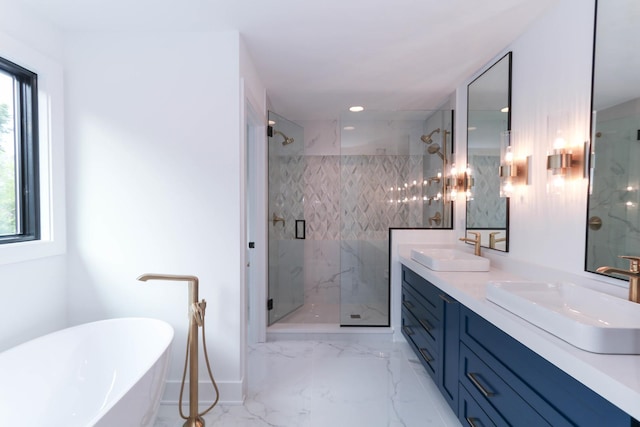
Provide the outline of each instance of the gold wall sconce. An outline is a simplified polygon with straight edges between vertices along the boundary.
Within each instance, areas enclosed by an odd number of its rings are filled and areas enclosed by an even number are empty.
[[[568,115],[561,114],[556,116],[550,116],[548,119],[548,136],[551,141],[551,148],[547,156],[546,169],[547,167],[547,193],[558,194],[564,192],[565,181],[580,178],[588,178],[589,173],[587,160],[590,156],[589,149],[589,143],[580,138],[579,143],[575,143],[578,132],[571,130],[574,128]]]
[[[585,167],[585,160],[588,154],[588,143],[584,143],[583,147],[576,146],[567,148],[566,143],[563,139],[559,138],[554,141],[554,145],[551,152],[547,157],[547,188],[549,193],[562,193],[565,183],[568,179],[577,178],[583,178],[587,177],[588,171]]]
[[[513,151],[513,135],[511,131],[506,131],[501,134],[500,153],[500,164],[499,168],[500,188],[500,197],[511,197],[515,190],[515,186],[523,184],[529,185],[528,175],[529,167],[531,160],[531,156],[527,156],[527,158],[522,160],[516,160]]]
[[[453,163],[448,177],[447,178],[446,183],[448,199],[452,201],[455,201],[460,193],[464,194],[466,200],[473,200],[473,194],[472,189],[474,184],[474,180],[470,166],[468,165],[464,171],[458,171],[454,163]]]
[[[473,192],[474,180],[471,167],[468,164],[467,167],[462,175],[462,187],[467,200],[473,200]]]

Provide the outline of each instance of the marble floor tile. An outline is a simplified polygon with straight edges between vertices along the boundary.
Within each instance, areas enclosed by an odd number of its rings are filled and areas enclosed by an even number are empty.
[[[362,325],[386,325],[388,322],[388,306],[384,304],[370,305],[362,304],[305,303],[305,304],[276,322],[277,325],[298,324],[329,324]]]
[[[303,306],[279,320],[278,323],[301,323],[306,324],[325,323],[340,324],[340,304],[320,303],[305,303]]]
[[[280,426],[285,427],[414,427],[460,427],[458,420],[405,342],[370,342],[307,340],[303,341],[277,341],[252,346],[249,353],[248,394],[243,405],[219,405],[204,417],[207,426],[238,427]],[[177,406],[162,406],[154,427],[178,427],[184,425],[177,413]]]

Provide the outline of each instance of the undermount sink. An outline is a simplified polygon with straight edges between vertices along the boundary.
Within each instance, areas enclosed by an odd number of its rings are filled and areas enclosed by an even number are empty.
[[[478,256],[454,249],[442,248],[416,248],[411,250],[411,258],[422,265],[436,271],[488,271],[490,264],[489,259]]]
[[[595,353],[618,354],[640,354],[640,305],[629,301],[567,282],[555,283],[516,281],[489,282],[486,291],[487,299],[538,327],[581,349]]]

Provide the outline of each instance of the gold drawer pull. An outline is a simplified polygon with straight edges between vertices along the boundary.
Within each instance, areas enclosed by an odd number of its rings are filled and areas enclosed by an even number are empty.
[[[414,333],[411,328],[407,326],[403,326],[403,329],[406,335],[410,336],[414,334]]]
[[[412,310],[414,307],[414,305],[410,302],[406,300],[403,300],[403,304],[407,309]]]
[[[489,391],[481,384],[477,378],[475,373],[467,373],[467,376],[478,390],[486,397],[488,398],[494,396],[494,393]]]
[[[422,348],[419,349],[419,350],[424,359],[428,362],[432,362],[434,360],[432,356],[428,353],[426,349]]]
[[[433,328],[426,320],[422,319],[418,321],[423,327],[423,328],[429,332],[431,332]]]
[[[478,426],[475,421],[477,420],[476,418],[466,417],[466,420],[470,427],[478,427]]]
[[[456,302],[451,300],[444,294],[439,294],[439,297],[448,304],[452,304]]]

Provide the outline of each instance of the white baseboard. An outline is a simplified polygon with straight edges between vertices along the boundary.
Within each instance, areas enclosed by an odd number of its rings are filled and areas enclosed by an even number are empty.
[[[242,381],[219,382],[218,380],[217,384],[220,394],[219,403],[230,405],[242,405],[244,401],[244,394]],[[205,409],[212,404],[215,398],[215,391],[211,382],[199,381],[198,394],[199,406]],[[164,394],[160,404],[165,405],[177,405],[179,400],[181,383],[180,381],[167,381]],[[189,386],[187,382],[184,389],[183,398],[183,404],[186,409],[189,403]]]

